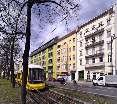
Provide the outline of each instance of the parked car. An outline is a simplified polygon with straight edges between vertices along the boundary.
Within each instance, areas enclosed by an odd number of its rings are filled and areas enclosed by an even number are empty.
[[[62,83],[60,84],[65,84],[66,81],[65,80],[63,77],[58,77],[56,80],[56,81]]]
[[[113,86],[117,87],[117,75],[104,75],[106,76],[101,76],[99,77],[95,80],[93,80],[93,84],[94,86],[98,85],[105,86]]]

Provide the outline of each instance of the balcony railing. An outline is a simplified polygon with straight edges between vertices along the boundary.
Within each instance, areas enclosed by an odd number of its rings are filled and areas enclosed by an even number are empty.
[[[104,49],[100,49],[102,50],[98,50],[91,55],[86,55],[85,58],[89,58],[102,56],[104,55]]]
[[[85,48],[89,48],[93,47],[97,45],[101,45],[104,44],[104,40],[101,40],[97,42],[93,42],[90,44],[86,44]]]
[[[98,63],[86,64],[85,67],[87,69],[97,69],[104,68],[105,64],[104,62],[100,62]]]
[[[104,28],[100,29],[95,29],[95,32],[89,34],[85,36],[85,39],[92,38],[90,37],[98,35],[104,32]]]

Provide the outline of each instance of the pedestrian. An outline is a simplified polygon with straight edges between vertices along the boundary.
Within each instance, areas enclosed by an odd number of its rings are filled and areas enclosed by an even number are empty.
[[[74,80],[73,79],[73,84],[76,85],[78,83]]]

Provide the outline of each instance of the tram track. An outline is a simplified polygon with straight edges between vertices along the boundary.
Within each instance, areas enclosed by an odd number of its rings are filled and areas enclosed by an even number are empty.
[[[80,101],[76,99],[65,95],[65,94],[57,92],[58,91],[53,90],[49,89],[51,90],[40,92],[42,91],[34,92],[28,92],[28,95],[30,95],[30,97],[35,103],[32,104],[85,104],[81,102],[78,102]]]

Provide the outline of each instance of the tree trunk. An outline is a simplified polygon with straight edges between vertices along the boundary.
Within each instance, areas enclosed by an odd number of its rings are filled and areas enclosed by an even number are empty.
[[[10,64],[11,75],[11,79],[12,87],[14,88],[15,87],[15,83],[14,70],[14,61],[13,57],[14,49],[14,42],[15,40],[13,38],[13,43],[11,45],[11,51]]]
[[[5,69],[3,72],[3,79],[5,79]]]
[[[27,81],[28,69],[28,61],[30,46],[30,38],[31,34],[30,30],[31,20],[31,9],[32,5],[28,0],[27,7],[27,20],[26,35],[26,39],[25,48],[23,56],[23,68],[22,83],[22,88],[21,92],[23,92],[21,94],[22,104],[26,104],[26,93],[27,95],[26,88]]]

